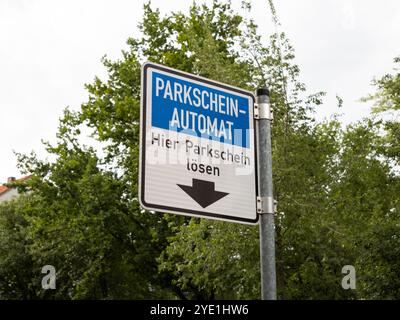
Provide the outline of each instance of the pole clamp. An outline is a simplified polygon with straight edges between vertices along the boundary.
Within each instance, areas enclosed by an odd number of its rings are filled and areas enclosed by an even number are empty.
[[[254,118],[257,119],[266,119],[272,121],[273,119],[273,113],[270,107],[270,104],[268,103],[254,103]]]
[[[264,197],[257,196],[257,213],[260,214],[274,214],[277,210],[277,200],[274,200],[273,197],[266,196]]]

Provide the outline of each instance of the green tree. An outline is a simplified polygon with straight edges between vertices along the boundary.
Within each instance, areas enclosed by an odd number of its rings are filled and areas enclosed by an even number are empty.
[[[24,197],[22,197],[16,201],[11,201],[0,204],[0,299],[34,299],[36,296],[34,287],[32,283],[36,278],[34,267],[34,263],[29,251],[28,247],[31,243],[27,230],[28,222],[26,218],[26,214],[32,206],[32,202]]]
[[[363,141],[367,147],[373,145],[375,162],[369,166],[369,171],[373,170],[372,174],[368,174],[368,179],[374,179],[373,187],[365,191],[370,203],[370,219],[366,221],[366,229],[359,242],[360,250],[357,260],[362,268],[362,274],[360,291],[362,296],[372,299],[399,299],[400,295],[399,267],[400,263],[399,241],[400,229],[400,177],[399,173],[400,155],[400,123],[399,119],[400,101],[400,75],[398,67],[394,69],[394,74],[387,74],[373,82],[377,90],[376,94],[369,96],[366,100],[373,100],[375,104],[374,110],[376,120],[373,124],[374,128],[369,127],[367,131],[381,131],[377,138],[372,141]],[[397,67],[400,62],[400,58],[393,59]],[[379,166],[384,168],[384,172],[379,170]]]
[[[138,179],[140,104],[140,63],[148,60],[250,90],[266,85],[271,89],[271,105],[274,111],[273,140],[274,189],[278,204],[276,219],[278,298],[294,299],[397,298],[399,290],[398,274],[399,182],[398,168],[399,154],[399,122],[378,120],[374,116],[343,129],[338,117],[319,123],[314,122],[313,111],[321,104],[324,93],[309,94],[304,84],[299,81],[300,69],[294,62],[294,50],[281,29],[272,0],[268,2],[276,28],[266,42],[253,21],[245,19],[233,10],[229,1],[223,2],[214,1],[211,6],[193,4],[188,14],[177,12],[163,17],[148,4],[144,6],[144,17],[139,27],[143,35],[136,39],[130,38],[120,60],[102,59],[109,76],[103,81],[97,77],[86,88],[90,96],[77,112],[66,109],[61,119],[55,144],[46,143],[47,150],[55,161],[41,160],[34,155],[18,155],[21,172],[33,174],[33,178],[18,188],[30,192],[16,201],[0,204],[0,298],[89,299],[145,299],[158,298],[189,299],[258,299],[260,294],[258,227],[150,212],[140,209],[138,201]],[[398,111],[398,76],[389,75],[377,82],[379,105]],[[40,287],[41,267],[47,264],[55,265],[57,272],[57,290],[45,291]],[[341,268],[352,263],[357,269],[358,289],[346,291],[341,288]],[[80,138],[89,131],[96,148],[83,145]]]

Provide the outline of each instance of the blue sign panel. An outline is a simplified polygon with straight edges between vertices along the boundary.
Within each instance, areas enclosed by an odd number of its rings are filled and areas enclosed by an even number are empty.
[[[216,87],[211,87],[172,76],[153,71],[152,76],[152,94],[151,98],[152,112],[152,126],[160,128],[179,132],[183,132],[190,135],[200,137],[246,148],[250,148],[249,115],[249,98],[234,93],[221,90]]]

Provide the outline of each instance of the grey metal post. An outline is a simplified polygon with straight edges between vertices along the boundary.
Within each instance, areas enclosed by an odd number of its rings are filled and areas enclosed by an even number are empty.
[[[266,88],[261,88],[256,91],[257,112],[256,116],[258,127],[258,146],[259,168],[259,200],[261,204],[259,211],[260,217],[259,227],[260,237],[261,282],[261,298],[264,300],[277,300],[276,287],[275,243],[274,208],[273,186],[272,177],[272,156],[271,133],[271,127],[272,115],[269,102],[269,90]]]

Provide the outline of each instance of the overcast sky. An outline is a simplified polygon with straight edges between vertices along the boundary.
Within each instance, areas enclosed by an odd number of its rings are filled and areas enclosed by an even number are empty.
[[[106,76],[100,60],[106,53],[111,59],[120,58],[121,49],[127,48],[125,42],[128,37],[138,35],[137,25],[141,21],[143,1],[125,0],[0,0],[0,182],[4,182],[10,176],[20,176],[12,150],[25,153],[35,150],[41,157],[46,156],[40,141],[54,139],[58,120],[66,106],[76,109],[88,98],[83,85],[92,81],[95,75]],[[368,114],[370,106],[357,100],[374,91],[370,84],[373,78],[392,71],[394,57],[400,54],[400,0],[371,1],[373,0],[275,0],[275,4],[282,26],[296,51],[296,61],[301,69],[301,78],[311,91],[327,91],[326,103],[317,112],[318,120],[327,117],[336,111],[336,93],[344,99],[343,119],[346,124],[360,119]],[[254,0],[252,15],[263,33],[270,34],[273,30],[266,0]],[[152,6],[160,8],[163,13],[180,10],[186,12],[192,1],[152,0]],[[240,0],[233,0],[239,9]]]

